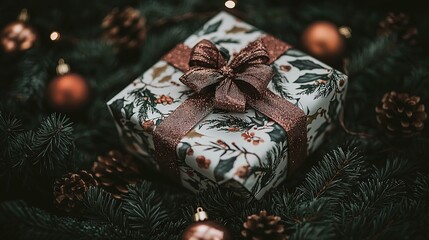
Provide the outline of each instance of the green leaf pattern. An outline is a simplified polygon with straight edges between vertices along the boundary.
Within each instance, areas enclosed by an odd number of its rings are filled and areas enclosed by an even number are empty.
[[[183,138],[176,148],[182,185],[196,192],[211,185],[218,184],[235,190],[244,196],[252,196],[258,199],[266,192],[279,184],[286,178],[288,158],[287,154],[288,144],[285,130],[265,116],[252,109],[247,109],[245,113],[233,113],[216,110],[200,121],[193,129],[193,136]],[[152,130],[191,95],[192,91],[180,82],[179,78],[183,73],[161,60],[129,85],[107,103],[114,118],[122,139],[127,149],[147,162],[155,170],[158,166],[154,158],[155,152],[152,135],[147,126],[153,124]],[[292,48],[282,55],[272,64],[275,74],[268,87],[272,91],[302,109],[311,120],[307,126],[308,152],[313,152],[322,141],[326,131],[331,128],[336,117],[343,106],[347,82],[346,76],[306,54]],[[193,35],[184,41],[185,45],[192,47],[201,39],[208,39],[215,43],[225,56],[233,56],[251,42],[261,37],[264,33],[244,22],[239,21],[223,11],[212,19]],[[173,102],[161,104],[157,101],[163,95],[173,98]],[[252,31],[236,31],[226,34],[231,29],[252,29]],[[280,66],[291,66],[287,68],[280,70]],[[154,69],[158,69],[155,75]]]

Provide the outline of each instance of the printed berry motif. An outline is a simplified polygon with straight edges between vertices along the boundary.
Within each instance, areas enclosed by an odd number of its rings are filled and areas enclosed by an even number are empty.
[[[147,120],[143,123],[142,127],[145,132],[149,133],[153,132],[155,126],[154,125],[154,121],[151,120]]]
[[[165,94],[162,95],[155,100],[155,103],[160,104],[167,105],[168,103],[168,105],[173,103],[173,98],[167,95],[163,95]]]
[[[196,161],[198,165],[198,167],[202,168],[207,169],[210,167],[211,161],[211,160],[205,158],[205,157],[201,155],[196,158]]]
[[[279,125],[252,108],[248,108],[245,113],[235,113],[215,110],[199,122],[180,142],[176,148],[182,185],[195,192],[212,185],[222,185],[244,196],[250,196],[260,199],[263,194],[279,184],[285,179],[288,168],[288,144],[286,132]],[[179,80],[184,73],[161,60],[134,81],[110,101],[108,104],[120,132],[121,137],[128,149],[156,168],[160,167],[155,159],[155,149],[152,136],[153,130],[179,106],[194,93]],[[348,81],[345,75],[292,47],[272,64],[274,75],[268,85],[268,89],[303,110],[307,117],[307,152],[311,153],[322,143],[326,132],[331,128],[343,106]],[[184,41],[185,45],[191,48],[203,38],[214,42],[227,58],[231,58],[251,42],[266,34],[254,27],[226,13],[221,12],[194,34]],[[248,31],[228,31],[231,29],[251,29]]]
[[[261,137],[255,136],[255,132],[252,132],[246,131],[241,134],[241,135],[244,139],[245,140],[248,142],[250,142],[254,145],[258,145],[259,143],[263,143],[264,141]]]
[[[238,168],[235,173],[235,175],[239,177],[240,178],[244,178],[248,176],[250,167],[249,165],[243,165],[239,167]]]
[[[187,151],[187,155],[190,156],[192,156],[194,153],[192,148],[190,146]]]

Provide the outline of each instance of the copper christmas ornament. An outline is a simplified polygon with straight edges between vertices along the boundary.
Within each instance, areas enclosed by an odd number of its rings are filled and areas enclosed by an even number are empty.
[[[89,99],[89,88],[88,84],[84,78],[80,75],[75,73],[68,73],[63,75],[58,76],[49,83],[48,90],[48,97],[53,108],[54,108],[60,111],[70,111],[77,110],[87,103]]]
[[[15,53],[27,50],[34,46],[37,40],[38,36],[36,30],[29,24],[25,21],[28,19],[27,10],[23,9],[20,14],[17,21],[12,22],[5,26],[5,28],[1,31],[0,38],[1,45],[3,49],[6,53]]]
[[[75,111],[80,109],[88,103],[90,95],[90,90],[89,85],[85,78],[78,74],[74,73],[70,73],[68,65],[64,63],[64,60],[60,59],[59,64],[57,67],[57,72],[60,74],[49,83],[47,92],[47,96],[49,103],[53,109],[62,112]]]
[[[212,221],[208,220],[208,216],[206,212],[200,207],[198,207],[196,212],[194,218],[195,223],[192,224],[185,229],[182,236],[182,240],[231,240],[232,238],[228,230],[223,226]]]
[[[308,26],[304,31],[301,38],[301,43],[304,49],[312,55],[319,59],[328,63],[336,62],[343,54],[345,49],[345,44],[343,36],[340,33],[336,25],[330,22],[324,21],[318,21]]]

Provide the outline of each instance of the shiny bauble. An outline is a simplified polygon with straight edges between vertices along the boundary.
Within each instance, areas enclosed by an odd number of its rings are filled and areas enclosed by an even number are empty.
[[[198,207],[196,212],[194,216],[194,223],[187,227],[184,231],[182,236],[182,240],[231,240],[232,238],[227,228],[219,224],[212,221],[208,220],[208,216],[206,212],[200,207]]]
[[[194,223],[187,227],[187,228],[184,232],[182,238],[184,240],[231,240],[232,238],[229,233],[227,229],[223,226],[212,221],[206,220],[207,221],[198,222]]]
[[[60,75],[53,79],[49,84],[47,91],[47,97],[49,105],[55,110],[61,112],[71,112],[79,110],[83,108],[89,102],[90,94],[90,88],[88,82],[81,75],[74,73],[65,73],[67,74]]]
[[[323,61],[328,63],[332,63],[340,60],[344,53],[345,47],[345,42],[344,38],[340,33],[337,26],[331,22],[323,21],[318,21],[309,25],[304,31],[301,38],[301,44],[304,49],[311,55]]]
[[[24,51],[29,49],[34,46],[38,38],[37,33],[33,27],[26,22],[18,20],[11,23],[5,26],[5,28],[1,31],[0,38],[1,46],[6,53],[16,53]]]

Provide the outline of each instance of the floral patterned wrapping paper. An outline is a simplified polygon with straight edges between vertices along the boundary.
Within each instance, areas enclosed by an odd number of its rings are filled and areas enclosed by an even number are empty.
[[[192,191],[197,191],[213,184],[219,184],[233,190],[243,196],[259,199],[269,190],[276,186],[286,178],[288,167],[288,145],[285,131],[277,124],[253,109],[247,109],[245,113],[233,113],[216,110],[201,121],[181,140],[177,147],[178,163],[180,170],[181,184]],[[161,60],[134,81],[108,102],[108,106],[115,120],[120,135],[128,150],[133,153],[155,169],[159,168],[154,156],[155,151],[151,132],[185,100],[191,95],[192,91],[179,81],[182,72]],[[269,85],[270,90],[288,100],[305,112],[307,116],[307,125],[308,153],[313,152],[322,142],[325,134],[331,127],[343,106],[348,78],[344,74],[293,48],[286,52],[272,64],[275,74]],[[207,39],[215,43],[222,52],[231,56],[265,33],[250,25],[239,20],[225,12],[221,12],[205,24],[202,28],[185,40],[185,44],[191,48],[200,40]]]

